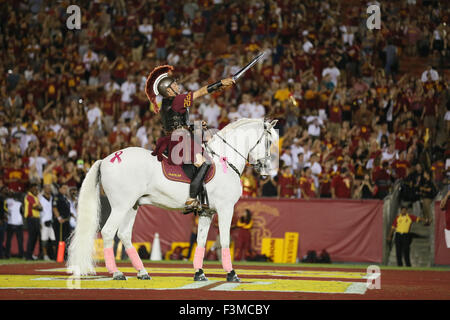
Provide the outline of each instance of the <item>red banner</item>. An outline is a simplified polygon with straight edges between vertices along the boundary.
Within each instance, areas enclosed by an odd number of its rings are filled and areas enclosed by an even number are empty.
[[[250,209],[253,215],[254,223],[251,231],[252,235],[252,248],[259,252],[263,238],[284,238],[284,232],[299,232],[299,238],[298,257],[302,257],[310,250],[316,250],[319,254],[324,248],[330,254],[332,261],[351,262],[367,262],[382,263],[382,230],[383,202],[376,200],[323,200],[274,199],[266,198],[264,199],[247,199],[239,201],[235,207],[235,216],[242,214],[245,209]],[[192,215],[185,216],[179,212],[169,211],[150,206],[144,206],[139,209],[133,232],[133,242],[153,241],[155,233],[159,233],[163,253],[170,249],[171,241],[189,241],[192,223]],[[217,228],[211,227],[207,240],[215,240],[217,235]]]
[[[446,222],[445,219],[445,211],[440,210],[439,202],[435,202],[435,248],[434,265],[450,265],[450,248],[447,248],[446,244],[445,239],[444,231]]]

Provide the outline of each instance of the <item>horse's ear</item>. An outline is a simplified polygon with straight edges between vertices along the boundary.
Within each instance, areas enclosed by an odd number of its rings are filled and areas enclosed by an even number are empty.
[[[276,119],[272,121],[271,121],[270,125],[272,128],[275,127],[276,123],[277,125],[278,120]]]

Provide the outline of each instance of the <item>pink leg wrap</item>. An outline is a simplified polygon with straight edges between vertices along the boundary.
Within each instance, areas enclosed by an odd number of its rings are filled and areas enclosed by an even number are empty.
[[[201,269],[203,265],[203,260],[205,252],[205,248],[203,247],[199,247],[197,246],[195,251],[193,265],[194,265],[194,269]]]
[[[118,271],[115,261],[114,253],[113,248],[105,248],[104,251],[104,256],[106,267],[109,272],[109,273],[113,273],[117,271]]]
[[[231,257],[230,250],[229,248],[222,248],[222,264],[223,268],[226,272],[230,272],[232,269]]]
[[[144,269],[143,263],[142,262],[135,248],[133,247],[129,247],[131,248],[126,249],[126,252],[131,261],[132,264],[134,268],[138,271]]]

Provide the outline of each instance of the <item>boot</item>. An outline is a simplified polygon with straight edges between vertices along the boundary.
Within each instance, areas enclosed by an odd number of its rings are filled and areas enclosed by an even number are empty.
[[[202,209],[207,210],[209,209],[209,201],[205,185],[203,183],[202,189],[200,193],[200,198]]]
[[[191,181],[190,188],[190,198],[186,201],[185,206],[185,212],[188,211],[192,212],[193,211],[200,206],[200,202],[197,200],[197,196],[198,196],[202,188],[204,178],[209,169],[210,165],[209,163],[204,162],[198,169],[195,175]]]

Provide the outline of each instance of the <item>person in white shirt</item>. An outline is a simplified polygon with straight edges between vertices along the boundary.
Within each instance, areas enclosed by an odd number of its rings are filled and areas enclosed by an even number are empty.
[[[132,97],[136,92],[136,86],[133,80],[133,76],[129,75],[127,78],[127,82],[126,80],[121,86],[120,89],[122,94],[121,99],[122,103],[123,103],[127,104],[132,102]]]
[[[70,206],[70,213],[71,215],[69,221],[71,229],[74,230],[76,226],[77,212],[76,207],[77,209],[77,189],[75,188],[71,188],[69,192],[69,196],[68,198]]]
[[[91,103],[90,103],[88,108],[89,108],[86,114],[87,115],[89,127],[91,127],[96,121],[97,123],[100,128],[101,124],[101,118],[102,114],[100,109],[97,104]]]
[[[265,114],[265,110],[264,106],[259,103],[253,103],[253,105],[250,112],[250,117],[254,119],[264,118]]]
[[[306,40],[302,47],[305,53],[309,53],[309,51],[313,48],[313,44],[308,40]]]
[[[6,137],[8,137],[9,133],[8,129],[4,126],[4,120],[2,119],[0,119],[0,141],[2,144],[6,144]]]
[[[97,63],[99,62],[99,58],[97,54],[91,49],[88,49],[86,53],[83,56],[83,63],[87,71],[90,71],[91,67],[92,64]]]
[[[104,85],[104,89],[106,92],[113,91],[119,91],[121,88],[115,81],[111,80]]]
[[[147,17],[144,17],[142,22],[143,23],[138,26],[138,31],[144,35],[147,39],[148,42],[151,42],[152,38],[153,28],[152,24],[149,23]]]
[[[29,166],[30,168],[34,166],[36,167],[36,170],[40,178],[43,179],[43,168],[47,163],[48,162],[46,158],[39,156],[38,151],[37,153],[37,148],[36,148],[32,150],[29,160]]]
[[[232,106],[230,109],[230,112],[228,114],[228,119],[231,121],[229,122],[233,122],[237,120],[242,118],[242,115],[237,111],[236,107]]]
[[[242,102],[238,105],[238,111],[242,118],[250,118],[251,114],[251,110],[253,107],[250,101],[250,95],[248,94],[243,94],[242,98]]]
[[[150,127],[148,127],[145,124],[140,127],[139,128],[136,133],[136,137],[137,137],[140,143],[141,147],[146,148],[148,144],[149,140],[148,139]]]
[[[316,154],[312,154],[310,158],[310,166],[313,176],[314,174],[317,178],[321,173],[322,171],[322,167],[319,162],[319,156]]]
[[[421,76],[421,80],[422,82],[433,81],[438,81],[439,79],[439,75],[437,71],[433,69],[432,65],[428,66],[427,70],[424,71]]]
[[[207,95],[203,97],[203,101],[200,105],[198,111],[209,126],[214,128],[218,128],[219,124],[218,123],[219,116],[220,118],[221,111],[220,107],[213,101],[209,95]]]
[[[320,137],[321,129],[320,120],[317,118],[315,118],[309,123],[308,128],[308,134],[311,136],[315,138],[319,138]]]
[[[26,134],[22,135],[20,139],[20,143],[19,144],[23,155],[24,152],[25,154],[25,152],[28,147],[29,143],[33,141],[37,141],[37,137],[34,134],[31,126],[28,126],[26,130]]]
[[[334,62],[332,61],[331,60],[328,67],[323,69],[322,73],[322,77],[324,77],[327,75],[329,75],[335,87],[337,86],[338,80],[340,76],[340,72],[338,68],[336,67]]]
[[[22,206],[22,202],[18,194],[11,193],[11,197],[7,198],[5,201],[7,213],[7,232],[5,257],[9,258],[11,254],[11,243],[12,237],[15,233],[17,239],[18,247],[18,257],[21,258],[24,256],[23,241],[23,219],[21,211]]]
[[[288,147],[288,149],[285,149],[285,151],[281,157],[280,156],[280,160],[282,160],[286,166],[292,167],[293,163],[293,159],[292,156],[291,151]]]
[[[394,144],[390,144],[388,148],[383,153],[382,151],[381,163],[384,163],[382,162],[387,161],[391,164],[395,159],[398,159],[398,153],[395,149],[395,145]]]
[[[38,195],[39,201],[42,207],[42,211],[40,213],[41,231],[42,251],[44,255],[44,260],[50,260],[47,252],[48,245],[48,241],[55,241],[56,239],[52,223],[53,214],[52,209],[52,205],[53,197],[51,191],[51,185],[46,183],[43,187],[43,192]]]
[[[291,151],[293,158],[293,159],[297,159],[297,158],[300,153],[304,153],[304,150],[302,146],[301,145],[301,140],[297,138],[296,137],[293,141],[293,143],[291,146]],[[294,162],[295,164],[295,161]]]

